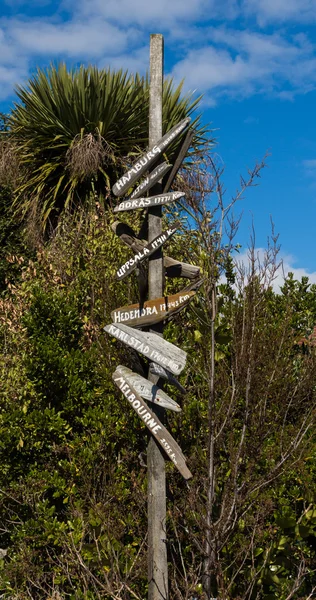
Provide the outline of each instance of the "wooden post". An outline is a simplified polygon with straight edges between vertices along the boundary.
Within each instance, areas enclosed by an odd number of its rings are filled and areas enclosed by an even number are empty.
[[[147,459],[148,475],[148,600],[168,600],[168,583],[166,517],[166,482],[164,457],[154,437],[152,435],[148,444]],[[159,34],[152,34],[150,38],[150,63],[149,118],[149,146],[152,147],[162,136],[162,99],[163,77],[163,36]],[[164,276],[162,248],[149,258],[148,282],[149,286],[149,300],[163,296]],[[162,233],[161,206],[148,208],[148,238],[149,242]],[[164,422],[164,409],[160,407],[151,408],[157,415],[162,423]],[[162,335],[162,324],[152,325],[152,330]],[[152,193],[157,194],[163,193],[161,184],[157,184]],[[157,376],[150,374],[149,378],[154,384],[158,380]]]

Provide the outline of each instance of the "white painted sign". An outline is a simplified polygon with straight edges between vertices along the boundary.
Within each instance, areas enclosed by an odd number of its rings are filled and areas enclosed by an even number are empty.
[[[176,223],[168,229],[145,246],[131,258],[123,264],[117,272],[117,279],[122,280],[133,271],[137,267],[138,263],[149,257],[169,239],[177,230],[181,223]]]
[[[135,189],[131,195],[129,199],[134,199],[139,197],[147,191],[165,175],[172,166],[166,162],[164,162],[156,167]]]
[[[104,327],[105,331],[143,355],[150,360],[155,362],[177,375],[185,368],[187,354],[183,351],[161,337],[154,333],[148,332],[143,332],[122,324],[111,324]]]
[[[141,395],[142,398],[164,408],[172,410],[176,412],[181,412],[181,407],[160,388],[140,375],[134,372],[125,366],[119,365],[116,370],[134,387],[137,393]]]
[[[113,209],[115,213],[124,211],[128,211],[138,209],[149,208],[147,207],[166,205],[179,200],[185,196],[185,193],[181,192],[171,192],[168,193],[150,197],[142,197],[135,199],[130,199],[123,201],[117,206]]]
[[[126,190],[130,188],[135,181],[141,177],[143,173],[147,171],[151,166],[167,148],[174,139],[180,135],[182,131],[186,128],[190,121],[189,116],[175,126],[163,136],[155,146],[146,152],[139,158],[134,163],[130,169],[115,183],[112,189],[113,193],[117,196],[122,196]]]
[[[176,294],[146,301],[142,305],[138,304],[129,305],[118,308],[110,313],[114,323],[121,323],[121,322],[134,327],[141,327],[154,324],[171,317],[182,309],[187,306],[190,300],[195,296],[195,292],[183,290],[183,291]]]
[[[184,455],[177,443],[160,421],[157,416],[153,413],[135,389],[122,375],[119,370],[116,370],[112,377],[116,385],[122,392],[130,404],[152,434],[165,451],[185,479],[191,478],[192,476],[186,464]]]

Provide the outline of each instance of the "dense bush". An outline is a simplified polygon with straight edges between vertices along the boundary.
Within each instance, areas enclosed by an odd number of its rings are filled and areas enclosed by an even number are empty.
[[[123,283],[115,282],[114,272],[129,253],[111,231],[109,219],[94,215],[66,218],[47,248],[38,251],[35,260],[23,262],[20,282],[7,291],[1,306],[1,379],[0,448],[2,468],[0,478],[0,547],[8,551],[2,559],[0,589],[4,598],[61,598],[81,599],[146,597],[146,589],[146,431],[111,382],[111,374],[119,362],[138,368],[137,356],[102,333],[102,326],[110,320],[111,309],[137,300],[136,278]],[[254,277],[239,297],[230,284],[221,286],[215,326],[215,411],[213,416],[215,485],[211,516],[211,529],[214,543],[212,593],[220,598],[286,599],[297,578],[298,588],[292,598],[307,598],[313,587],[316,514],[314,500],[315,481],[313,423],[315,407],[315,360],[313,348],[297,345],[298,336],[309,333],[313,317],[306,321],[308,311],[315,312],[315,289],[289,279],[280,297],[260,286]],[[180,379],[189,392],[183,401],[173,387],[169,392],[184,406],[181,415],[168,415],[168,427],[188,458],[194,477],[188,486],[168,463],[168,540],[171,598],[201,597],[207,509],[211,328],[206,286],[200,290],[199,298],[167,327],[166,336],[189,353],[188,367]],[[200,263],[206,274],[207,268],[199,236],[184,232],[170,242],[172,256]],[[175,280],[167,284],[170,291],[181,288],[183,282]],[[304,309],[298,316],[297,300]]]

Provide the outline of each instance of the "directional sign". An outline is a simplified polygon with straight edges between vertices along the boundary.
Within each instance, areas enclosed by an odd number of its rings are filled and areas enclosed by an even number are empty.
[[[119,370],[116,370],[112,377],[116,385],[122,392],[135,411],[158,442],[162,447],[185,479],[190,479],[192,475],[186,464],[184,455],[176,442],[154,413],[150,409],[132,385],[124,378]]]
[[[136,160],[132,166],[114,185],[112,189],[113,193],[117,196],[122,196],[126,190],[130,188],[134,182],[140,178],[157,160],[174,139],[180,135],[182,131],[186,128],[190,121],[190,117],[187,117],[170,130],[160,139],[158,143]]]
[[[143,355],[150,360],[155,362],[177,375],[185,368],[187,353],[178,348],[155,333],[143,332],[122,324],[113,324],[105,326],[105,331]]]
[[[168,277],[184,277],[193,280],[198,280],[200,273],[199,267],[185,263],[164,255],[163,260],[165,271],[165,275]],[[111,226],[111,227],[115,234],[119,236],[122,242],[131,248],[135,253],[142,252],[144,247],[146,246],[146,242],[136,237],[135,231],[125,223],[116,220]]]
[[[177,222],[159,236],[158,236],[148,244],[144,246],[141,251],[136,253],[133,257],[124,263],[117,272],[116,276],[120,280],[124,279],[128,275],[137,267],[138,263],[149,257],[169,239],[177,230],[180,226],[180,223]]]
[[[133,327],[141,327],[150,325],[157,323],[170,317],[184,308],[195,295],[195,291],[185,291],[185,290],[176,294],[147,301],[141,306],[138,304],[124,306],[111,312],[111,316],[114,323],[124,323]]]
[[[132,385],[138,394],[144,399],[164,408],[172,410],[176,412],[181,412],[181,407],[162,390],[156,385],[124,366],[120,365],[116,370],[118,372],[125,378],[128,383]]]
[[[158,182],[170,169],[171,165],[165,162],[159,165],[139,184],[129,198],[134,199],[139,197],[151,188],[152,188],[154,184]]]
[[[119,205],[114,208],[114,212],[128,211],[138,209],[148,208],[148,207],[165,205],[177,201],[185,196],[185,193],[181,192],[172,192],[168,193],[150,197],[146,197],[134,199],[129,199],[122,201]]]
[[[155,362],[151,363],[150,362],[149,369],[150,373],[151,373],[166,380],[169,384],[174,385],[182,394],[186,394],[186,390],[173,375],[169,370],[160,365]]]

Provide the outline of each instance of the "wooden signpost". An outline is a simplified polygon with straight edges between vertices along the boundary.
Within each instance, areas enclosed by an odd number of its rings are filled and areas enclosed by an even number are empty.
[[[154,414],[134,388],[123,376],[119,370],[116,370],[112,376],[115,383],[122,392],[135,411],[140,417],[150,432],[155,438],[172,461],[185,479],[190,479],[192,475],[186,464],[184,455],[176,442],[155,414]]]
[[[134,199],[139,197],[154,186],[171,168],[171,165],[166,162],[164,162],[157,166],[136,188],[129,198]]]
[[[135,254],[135,256],[130,259],[123,264],[117,272],[117,278],[121,280],[131,273],[137,267],[138,263],[149,257],[157,251],[178,229],[180,225],[179,223],[176,223],[173,225],[164,232],[149,243],[143,247],[141,251]]]
[[[185,197],[185,193],[181,192],[171,192],[150,197],[141,197],[134,199],[129,199],[122,201],[119,205],[114,208],[114,213],[131,210],[149,208],[147,207],[154,206],[167,205],[171,203],[179,200],[184,197]]]
[[[161,154],[165,151],[172,141],[174,141],[190,123],[190,118],[188,117],[184,119],[170,130],[149,150],[136,160],[132,166],[114,185],[112,189],[113,193],[117,196],[122,196],[126,190],[130,188],[136,180],[137,180],[156,162]]]
[[[135,327],[143,327],[151,325],[167,319],[174,315],[187,306],[190,301],[195,295],[195,291],[185,291],[185,290],[176,294],[155,299],[144,302],[142,306],[138,304],[124,306],[111,312],[112,319],[115,324],[122,323]]]
[[[119,203],[113,211],[119,212],[143,209],[147,210],[148,240],[144,241],[127,224],[117,221],[110,226],[135,255],[119,268],[116,276],[120,281],[130,274],[148,257],[148,285],[140,285],[140,303],[118,308],[111,313],[114,322],[105,326],[105,331],[145,357],[149,363],[148,380],[120,364],[113,375],[113,380],[150,432],[147,450],[148,488],[148,600],[169,600],[166,534],[166,484],[165,457],[169,458],[186,480],[192,477],[181,449],[165,427],[165,408],[180,413],[181,407],[161,389],[162,379],[174,386],[183,394],[187,392],[174,376],[181,373],[186,364],[186,352],[162,338],[163,322],[187,306],[201,284],[199,268],[164,255],[161,248],[179,227],[179,223],[172,224],[166,231],[162,231],[162,207],[185,197],[184,192],[169,191],[194,136],[194,130],[188,131],[173,167],[166,162],[159,164],[143,179],[130,195]],[[184,119],[162,136],[163,60],[163,36],[154,33],[151,37],[150,53],[149,118],[149,150],[142,154],[112,187],[114,195],[121,197],[157,162],[161,161],[165,150],[189,125],[190,117]],[[192,281],[188,287],[174,295],[164,296],[164,275],[171,277],[185,277]],[[172,168],[164,189],[161,183],[163,176]],[[136,327],[149,327],[152,331],[140,331]],[[152,188],[152,196],[146,198],[145,193]],[[145,399],[151,403],[151,409],[147,406]],[[148,291],[148,300],[144,300]]]
[[[137,393],[141,395],[142,398],[162,407],[177,412],[181,412],[181,408],[177,402],[172,399],[160,388],[140,375],[135,373],[125,366],[119,365],[116,370],[133,386]]]
[[[177,375],[185,368],[187,353],[183,351],[154,333],[140,331],[123,324],[111,324],[104,327],[106,332],[136,350],[150,360],[155,362],[160,365],[165,367],[173,373]]]

